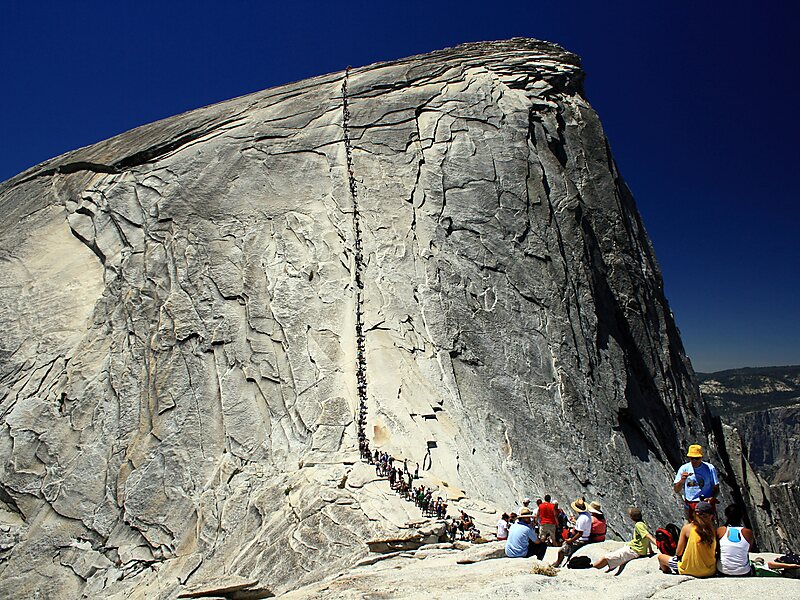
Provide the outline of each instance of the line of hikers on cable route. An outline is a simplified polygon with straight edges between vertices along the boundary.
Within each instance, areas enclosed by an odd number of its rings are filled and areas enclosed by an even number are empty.
[[[413,503],[420,508],[424,517],[432,517],[442,520],[447,518],[447,504],[444,499],[439,496],[434,489],[422,485],[414,487],[414,481],[419,478],[419,463],[416,463],[413,474],[409,468],[408,461],[403,459],[402,465],[387,453],[376,450],[367,456],[365,452],[368,447],[362,446],[362,456],[371,464],[375,466],[377,475],[388,479],[391,488],[404,499]]]
[[[631,506],[626,513],[634,526],[631,539],[622,547],[603,556],[594,562],[587,556],[574,556],[579,549],[589,544],[605,541],[607,532],[606,518],[601,503],[578,498],[566,510],[547,493],[531,508],[531,498],[525,498],[515,512],[503,513],[496,525],[496,540],[505,542],[505,555],[510,558],[535,557],[542,561],[549,546],[559,547],[552,567],[560,567],[566,561],[569,568],[593,568],[619,572],[633,559],[657,556],[661,572],[702,578],[714,576],[782,576],[800,579],[800,555],[790,552],[764,564],[761,559],[751,562],[748,553],[756,546],[753,531],[745,525],[743,508],[732,503],[724,509],[724,524],[717,513],[720,487],[716,467],[705,461],[702,446],[693,443],[687,453],[688,462],[679,467],[673,482],[673,491],[682,498],[685,523],[680,529],[672,523],[659,528],[652,534],[639,508]],[[447,502],[431,487],[413,485],[419,477],[419,462],[411,472],[407,459],[401,462],[385,452],[371,451],[361,426],[359,444],[362,459],[375,466],[377,475],[386,478],[394,491],[420,508],[425,516],[448,521],[446,532],[450,540],[476,541],[483,538],[473,519],[462,509],[458,518],[449,519]]]
[[[586,545],[606,540],[607,527],[602,505],[597,501],[588,502],[583,498],[576,499],[565,510],[547,494],[537,500],[532,508],[530,498],[525,498],[520,507],[510,514],[504,513],[497,523],[496,540],[505,541],[505,555],[510,558],[535,557],[543,561],[548,546],[558,546],[558,553],[551,566],[560,567],[566,560],[568,568],[592,568],[622,571],[624,565],[635,559],[656,555],[661,572],[702,578],[714,576],[781,576],[800,578],[800,557],[790,552],[764,565],[760,558],[751,563],[749,552],[756,546],[753,531],[745,525],[743,509],[732,503],[725,508],[723,520],[717,514],[719,482],[715,466],[703,460],[702,446],[690,445],[687,455],[689,461],[678,469],[673,484],[673,491],[682,496],[685,522],[682,528],[670,524],[658,529],[652,534],[639,508],[633,506],[626,512],[633,525],[631,539],[622,547],[603,556],[594,562],[587,556],[574,554]]]

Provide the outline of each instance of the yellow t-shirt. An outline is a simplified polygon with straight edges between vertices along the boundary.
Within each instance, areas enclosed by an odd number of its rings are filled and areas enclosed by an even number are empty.
[[[717,540],[715,534],[712,544],[705,544],[701,542],[700,537],[694,525],[692,525],[685,550],[681,560],[678,564],[678,570],[680,574],[698,577],[707,577],[715,575],[716,571],[716,548]]]

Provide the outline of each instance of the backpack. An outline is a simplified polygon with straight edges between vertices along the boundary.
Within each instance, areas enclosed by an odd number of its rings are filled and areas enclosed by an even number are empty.
[[[800,556],[790,551],[790,552],[775,559],[778,562],[786,564],[790,564],[799,565],[800,563]]]
[[[664,527],[657,529],[655,535],[657,547],[660,553],[665,554],[674,557],[679,537],[679,532],[677,528],[674,524],[669,524]],[[673,533],[678,531],[678,534]]]
[[[583,556],[576,556],[571,558],[566,566],[570,569],[586,569],[591,568],[592,562],[589,556],[581,555]]]
[[[669,531],[675,541],[676,546],[680,538],[680,534],[681,530],[678,526],[672,523],[669,523],[663,527],[668,531]]]

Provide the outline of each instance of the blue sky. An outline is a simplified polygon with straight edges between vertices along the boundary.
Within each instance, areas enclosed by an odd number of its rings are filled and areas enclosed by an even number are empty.
[[[580,2],[574,1],[418,2],[218,2],[15,2],[5,0],[0,11],[0,52],[4,93],[0,94],[0,181],[48,158],[154,120],[250,92],[323,73],[424,52],[469,41],[525,36],[555,41],[582,56],[587,75],[586,93],[602,120],[621,171],[633,191],[664,273],[666,292],[695,369],[704,371],[743,366],[800,364],[800,204],[795,186],[800,126],[796,113],[800,9],[795,2]]]

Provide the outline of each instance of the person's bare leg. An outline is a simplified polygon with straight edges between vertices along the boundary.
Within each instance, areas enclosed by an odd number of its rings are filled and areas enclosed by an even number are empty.
[[[557,559],[550,565],[557,568],[560,567],[562,561],[563,561],[564,557],[563,550],[560,549],[558,553]]]
[[[659,566],[660,570],[665,573],[670,574],[671,571],[668,565],[669,562],[672,557],[668,555],[664,554],[659,554],[658,556]]]
[[[606,557],[603,557],[594,564],[593,563],[593,568],[598,569],[600,569],[608,565],[608,561]]]

